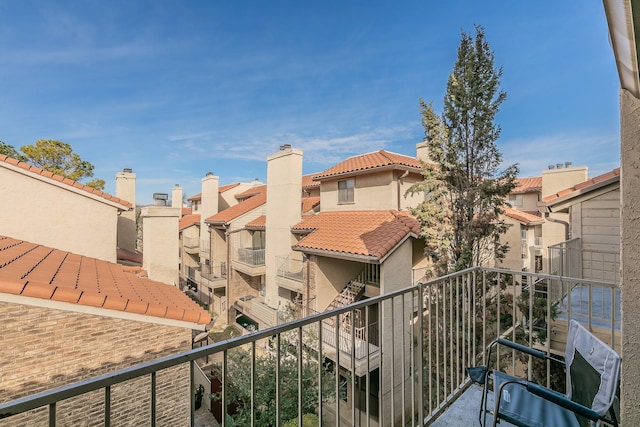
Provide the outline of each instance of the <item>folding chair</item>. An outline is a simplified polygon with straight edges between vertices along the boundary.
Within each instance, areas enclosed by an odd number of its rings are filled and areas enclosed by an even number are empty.
[[[614,405],[619,382],[621,359],[618,354],[577,322],[571,319],[569,327],[565,356],[566,372],[566,395],[552,390],[538,384],[481,366],[466,369],[472,380],[484,386],[479,417],[480,425],[487,426],[487,414],[493,414],[493,427],[502,421],[521,427],[568,426],[582,427],[599,425],[603,421],[614,426],[618,426]],[[502,345],[541,359],[548,359],[560,363],[564,362],[548,356],[543,352],[500,338],[491,343],[488,349],[487,361],[491,360],[492,349],[497,345]],[[494,408],[488,408],[488,391],[491,378],[493,382]]]

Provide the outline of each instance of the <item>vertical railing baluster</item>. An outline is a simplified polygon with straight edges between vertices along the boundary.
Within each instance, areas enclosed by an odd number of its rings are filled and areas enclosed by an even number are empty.
[[[368,304],[365,308],[366,345],[367,349],[366,354],[366,368],[365,391],[365,398],[366,426],[370,427],[370,376],[371,372],[370,367],[370,350],[369,352],[370,344],[370,328],[369,311],[370,307]]]
[[[195,361],[191,360],[189,363],[190,373],[189,372],[190,407],[190,427],[194,427],[195,423],[195,396],[193,390],[195,383],[195,371],[194,367]],[[224,423],[223,426],[224,427]]]
[[[384,305],[385,301],[381,301],[379,304],[378,315],[378,322],[379,328],[378,332],[379,352],[379,390],[378,394],[379,420],[380,424],[384,425],[384,406],[383,402],[384,378],[383,370],[385,366],[384,361],[384,343],[383,339],[386,335],[384,332],[386,322],[384,314]]]
[[[111,411],[111,386],[106,386],[105,389],[105,404],[104,423],[105,427],[109,427],[110,425]]]
[[[275,401],[276,411],[276,415],[275,426],[278,427],[280,426],[281,395],[282,392],[281,387],[281,368],[280,364],[281,358],[281,332],[278,332],[276,336],[276,360],[275,358],[276,368],[275,372],[276,374],[276,397]]]
[[[350,365],[351,369],[351,397],[351,407],[352,417],[351,424],[355,427],[355,417],[356,413],[355,406],[355,397],[356,393],[355,382],[356,375],[355,374],[356,343],[355,338],[355,310],[351,310],[351,361]],[[368,352],[368,349],[365,350]]]
[[[340,323],[340,316],[336,315],[334,320],[335,330],[335,341],[336,361],[334,369],[335,373],[335,425],[338,426],[340,425],[340,410],[339,406],[340,400],[340,343],[339,330],[341,326]]]
[[[402,425],[406,425],[405,415],[406,401],[406,389],[405,385],[406,369],[406,352],[405,347],[406,343],[405,334],[406,336],[405,327],[405,301],[407,294],[403,293],[401,296],[401,324],[400,322],[401,330],[401,338],[402,360],[401,367],[402,365],[401,384],[401,403]]]
[[[417,369],[418,375],[418,421],[421,425],[425,417],[424,410],[424,338],[424,299],[424,285],[420,284],[418,287],[418,302],[419,312],[418,325],[419,323],[418,334],[419,361]],[[431,393],[429,393],[428,399],[431,400]],[[431,384],[429,381],[429,389],[431,392]]]
[[[323,423],[323,397],[322,393],[323,387],[323,358],[322,354],[323,340],[323,322],[321,319],[318,323],[318,427],[322,427]]]
[[[251,342],[251,426],[254,427],[256,423],[256,369],[256,352],[257,348],[256,345],[256,341]]]
[[[391,424],[395,424],[395,402],[396,400],[395,391],[395,338],[396,338],[394,333],[395,327],[395,320],[394,311],[395,302],[393,296],[390,300],[391,309],[390,307],[390,311],[391,315],[390,317],[391,321],[390,334],[391,356],[390,362],[391,376],[391,414],[390,412],[391,420]]]
[[[49,404],[49,427],[55,427],[56,425],[56,402]]]
[[[228,365],[228,350],[223,350],[222,370],[221,374],[222,380],[221,398],[222,404],[221,427],[226,427],[227,415],[227,387]]]
[[[156,423],[156,371],[151,372],[151,427],[155,427]],[[193,395],[193,384],[191,388],[192,392]]]
[[[298,327],[298,415],[299,427],[302,427],[303,409],[303,361],[302,352],[303,348],[302,333],[302,327]]]

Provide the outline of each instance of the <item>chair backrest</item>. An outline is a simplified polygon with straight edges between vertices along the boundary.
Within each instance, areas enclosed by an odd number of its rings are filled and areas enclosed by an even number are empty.
[[[567,395],[570,399],[591,409],[601,415],[605,415],[613,403],[616,396],[620,374],[621,358],[614,350],[592,334],[575,320],[570,320],[569,330],[565,355],[567,383]]]

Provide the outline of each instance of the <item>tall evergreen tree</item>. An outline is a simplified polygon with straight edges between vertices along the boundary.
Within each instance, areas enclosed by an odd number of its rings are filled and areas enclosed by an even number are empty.
[[[505,170],[499,172],[502,156],[496,145],[501,129],[494,121],[501,105],[506,98],[506,93],[499,88],[503,69],[494,67],[494,56],[485,37],[484,29],[480,26],[475,26],[475,37],[463,31],[456,62],[447,84],[442,115],[436,114],[432,104],[420,99],[420,107],[430,159],[423,167],[424,183],[414,186],[410,191],[425,191],[425,201],[413,211],[422,223],[422,234],[426,237],[428,254],[433,259],[437,275],[487,263],[494,259],[503,259],[509,247],[499,242],[499,236],[506,231],[507,225],[500,218],[508,194],[515,186],[515,179],[518,173],[517,165],[508,166]]]

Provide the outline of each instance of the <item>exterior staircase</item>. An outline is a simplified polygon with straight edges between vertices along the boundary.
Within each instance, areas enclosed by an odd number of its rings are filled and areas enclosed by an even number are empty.
[[[351,280],[345,287],[332,301],[326,309],[330,310],[342,307],[350,304],[358,300],[364,293],[365,283],[355,280]],[[348,312],[340,315],[340,326],[346,330],[350,330],[352,313]],[[360,312],[355,312],[356,322],[360,321]],[[331,322],[332,326],[336,321],[332,317]]]

